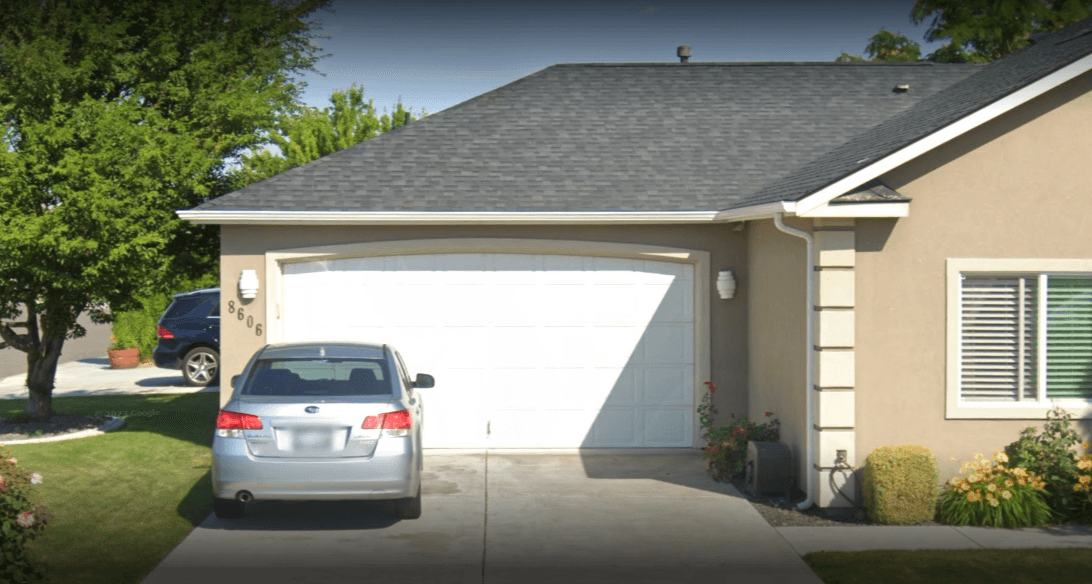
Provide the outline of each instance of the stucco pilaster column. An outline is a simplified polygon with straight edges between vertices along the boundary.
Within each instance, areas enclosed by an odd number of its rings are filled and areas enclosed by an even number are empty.
[[[817,432],[816,467],[819,471],[819,487],[816,493],[816,503],[822,507],[850,507],[857,498],[852,471],[845,468],[856,466],[855,405],[855,235],[853,219],[815,219],[813,231],[817,290],[817,303],[814,308],[817,324],[815,332],[815,401],[817,405],[814,422]],[[838,462],[838,451],[845,451],[844,464]]]

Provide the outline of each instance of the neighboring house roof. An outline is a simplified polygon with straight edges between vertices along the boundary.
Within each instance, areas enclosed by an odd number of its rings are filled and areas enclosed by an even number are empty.
[[[983,120],[1000,114],[1089,69],[1092,63],[1079,62],[1092,53],[1092,19],[1087,19],[1051,35],[1037,35],[1034,43],[988,65],[972,75],[883,122],[763,188],[753,195],[737,200],[733,207],[754,206],[782,201],[798,201],[863,169],[876,167],[872,173],[861,172],[857,184],[870,180],[887,169],[877,163],[907,147],[973,114],[982,112],[1021,90],[1026,90],[1026,99],[1015,99],[985,116]],[[1072,70],[1038,89],[1034,84],[1072,65]],[[827,200],[840,194],[837,189],[825,194]],[[978,124],[966,124],[965,132]],[[963,132],[951,132],[949,139]],[[854,188],[851,182],[846,188]]]
[[[731,206],[780,176],[981,69],[981,66],[922,63],[810,63],[573,64],[552,66],[436,114],[201,205],[196,211],[376,212],[381,211],[713,211]]]

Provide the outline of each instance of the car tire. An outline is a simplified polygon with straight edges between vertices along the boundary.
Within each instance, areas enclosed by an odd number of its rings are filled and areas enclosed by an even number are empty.
[[[214,512],[217,518],[222,519],[238,519],[244,517],[245,511],[245,503],[236,500],[228,499],[214,498]]]
[[[419,485],[416,495],[413,497],[398,499],[395,502],[397,517],[401,519],[418,519],[421,515],[422,506],[421,505],[421,489]]]
[[[217,351],[207,347],[198,347],[189,351],[184,358],[182,364],[182,371],[186,385],[191,386],[206,386],[217,382],[219,375],[219,355]]]

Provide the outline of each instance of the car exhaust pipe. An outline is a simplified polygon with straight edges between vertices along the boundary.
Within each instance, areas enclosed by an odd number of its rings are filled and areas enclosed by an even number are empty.
[[[253,500],[253,496],[250,492],[245,490],[240,490],[236,495],[236,500],[243,503],[249,502]]]

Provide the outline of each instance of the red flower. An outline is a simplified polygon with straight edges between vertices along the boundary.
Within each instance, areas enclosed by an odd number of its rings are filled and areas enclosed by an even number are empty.
[[[766,411],[764,415],[768,417],[774,415],[774,413],[770,411]]]
[[[711,394],[715,393],[716,389],[716,388],[712,382],[706,381],[708,382],[704,382],[704,386],[705,385],[709,388],[710,394]]]
[[[745,433],[746,431],[745,429],[741,427],[737,427],[732,433],[733,435],[737,435]]]

